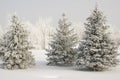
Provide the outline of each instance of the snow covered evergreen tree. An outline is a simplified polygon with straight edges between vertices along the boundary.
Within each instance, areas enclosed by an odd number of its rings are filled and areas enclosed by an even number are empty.
[[[1,26],[0,27],[0,60],[3,56],[3,54],[2,49],[3,51],[2,43],[3,39],[2,41],[3,34],[3,30]]]
[[[76,34],[75,34],[73,29],[71,27],[71,23],[67,21],[67,19],[65,15],[66,14],[63,14],[62,19],[60,19],[58,23],[59,25],[57,30],[56,30],[57,32],[52,36],[52,40],[50,44],[50,49],[46,50],[48,51],[47,57],[48,55],[48,65],[56,65],[65,66],[72,65],[74,56],[75,54],[74,48],[76,43],[77,43],[77,39]]]
[[[30,67],[34,64],[34,59],[32,55],[31,56],[31,52],[30,50],[32,47],[30,43],[28,41],[28,33],[24,28],[24,26],[16,15],[13,15],[12,18],[10,28],[6,33],[3,38],[3,40],[4,40],[2,45],[3,49],[2,52],[4,52],[3,59],[3,68],[8,69],[24,69]]]
[[[75,59],[75,65],[79,67],[77,68],[85,67],[91,70],[98,71],[102,71],[114,66],[117,65],[118,60],[116,58],[118,54],[117,53],[117,47],[113,41],[114,40],[111,40],[108,32],[107,31],[107,30],[109,26],[107,24],[106,26],[106,21],[105,17],[102,12],[98,10],[97,5],[93,11],[91,16],[87,18],[87,23],[85,23],[85,28],[86,28],[84,37],[79,46],[78,52],[75,57],[76,61]]]

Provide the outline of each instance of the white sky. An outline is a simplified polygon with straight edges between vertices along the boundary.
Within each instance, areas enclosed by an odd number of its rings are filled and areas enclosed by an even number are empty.
[[[89,16],[91,11],[93,10],[96,3],[97,1],[99,6],[99,7],[104,13],[107,16],[108,24],[114,25],[113,26],[120,29],[120,8],[120,0],[0,0],[0,25],[2,25],[2,27],[5,27],[8,22],[8,17],[9,15],[14,13],[15,11],[22,19],[24,16],[25,20],[30,20],[33,24],[34,23],[39,20],[37,19],[42,16],[43,17],[52,17],[55,24],[57,24],[58,19],[61,18],[61,14],[64,13],[66,13],[67,17],[71,20],[69,21],[78,22],[84,23],[86,18]]]

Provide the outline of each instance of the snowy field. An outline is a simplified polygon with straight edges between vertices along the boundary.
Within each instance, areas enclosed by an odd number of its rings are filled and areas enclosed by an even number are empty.
[[[33,54],[35,57],[36,61],[36,65],[32,68],[31,68],[24,70],[8,70],[0,69],[0,80],[120,80],[120,66],[118,66],[114,69],[112,69],[108,71],[100,72],[84,71],[78,71],[73,67],[64,67],[48,66],[46,65],[47,61],[46,60],[45,51],[34,50],[33,53]]]

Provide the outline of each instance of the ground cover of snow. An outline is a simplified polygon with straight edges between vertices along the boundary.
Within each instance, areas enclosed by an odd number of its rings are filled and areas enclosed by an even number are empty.
[[[45,65],[47,64],[46,57],[46,52],[42,50],[43,51],[37,50],[32,50],[34,56],[36,60],[36,65],[33,67],[28,69],[20,70],[8,70],[0,69],[0,80],[120,80],[120,66],[118,66],[115,68],[108,71],[100,72],[96,72],[90,71],[80,70],[78,71],[74,68],[76,67],[66,67],[50,66]]]

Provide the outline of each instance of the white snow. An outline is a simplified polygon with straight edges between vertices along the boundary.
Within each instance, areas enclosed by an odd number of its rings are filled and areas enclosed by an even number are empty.
[[[0,69],[0,80],[120,80],[120,66],[118,66],[114,69],[108,70],[110,71],[98,72],[87,71],[81,70],[77,71],[74,67],[65,67],[51,66],[47,66],[46,63],[47,63],[46,58],[46,53],[47,52],[38,50],[34,50],[32,51],[34,56],[35,56],[36,61],[36,65],[33,67],[28,69],[20,70],[8,70]]]

